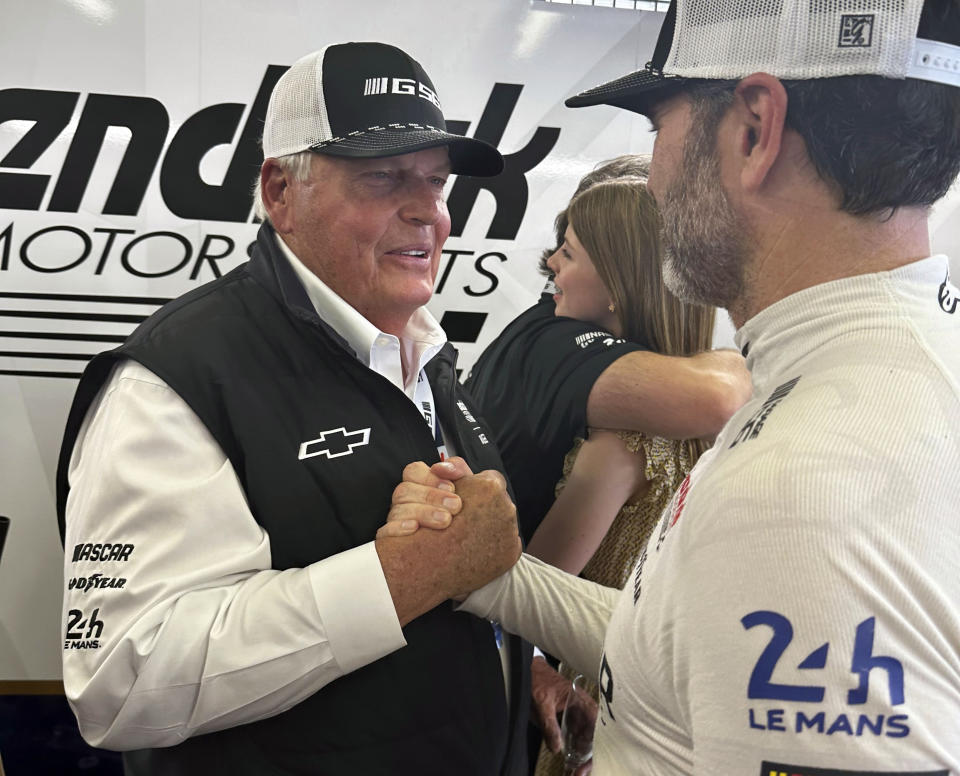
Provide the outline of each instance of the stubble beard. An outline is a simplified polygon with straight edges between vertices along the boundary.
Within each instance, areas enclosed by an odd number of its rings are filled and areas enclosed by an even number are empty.
[[[686,302],[729,309],[743,295],[746,252],[746,225],[734,210],[722,186],[716,146],[715,129],[694,115],[691,129],[684,144],[680,171],[676,181],[665,193],[659,206],[662,219],[663,257],[663,275],[666,286],[679,298]]]

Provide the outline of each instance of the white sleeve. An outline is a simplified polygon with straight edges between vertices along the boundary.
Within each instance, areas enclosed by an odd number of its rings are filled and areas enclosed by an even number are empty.
[[[459,608],[479,616],[499,621],[504,629],[538,645],[586,675],[596,676],[602,657],[604,637],[609,620],[619,595],[618,590],[600,585],[564,572],[532,556],[524,554],[510,571],[469,596]]]
[[[69,471],[70,491],[66,509],[63,679],[65,690],[85,739],[93,745],[118,750],[175,745],[188,737],[265,718],[283,712],[337,678],[406,645],[373,542],[299,569],[272,570],[269,537],[253,518],[231,464],[202,423],[179,396],[142,365],[126,361],[118,366],[88,413],[73,452]]]

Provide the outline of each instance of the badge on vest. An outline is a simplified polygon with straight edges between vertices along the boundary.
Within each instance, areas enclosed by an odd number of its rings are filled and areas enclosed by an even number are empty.
[[[367,428],[348,432],[343,426],[339,428],[323,431],[317,438],[301,443],[298,457],[299,461],[321,455],[329,459],[340,457],[352,454],[355,448],[367,445],[369,441],[371,428]]]

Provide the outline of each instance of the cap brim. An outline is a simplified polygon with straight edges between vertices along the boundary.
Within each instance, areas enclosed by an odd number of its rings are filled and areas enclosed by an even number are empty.
[[[375,158],[395,156],[440,146],[447,146],[451,163],[451,173],[482,177],[491,177],[499,174],[503,169],[504,163],[502,155],[492,145],[479,140],[438,130],[405,130],[385,128],[351,135],[346,138],[314,146],[311,150],[328,155],[355,158]]]
[[[656,104],[682,90],[689,79],[677,77],[664,76],[650,69],[642,69],[587,90],[567,99],[564,105],[574,108],[605,104],[649,116],[652,109]]]

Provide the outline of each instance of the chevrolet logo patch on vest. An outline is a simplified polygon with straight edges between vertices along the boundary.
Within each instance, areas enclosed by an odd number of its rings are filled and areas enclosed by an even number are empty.
[[[329,459],[352,454],[355,448],[367,445],[369,441],[371,428],[367,428],[349,432],[343,427],[321,432],[318,438],[301,443],[299,450],[298,460],[302,460],[321,455]]]

